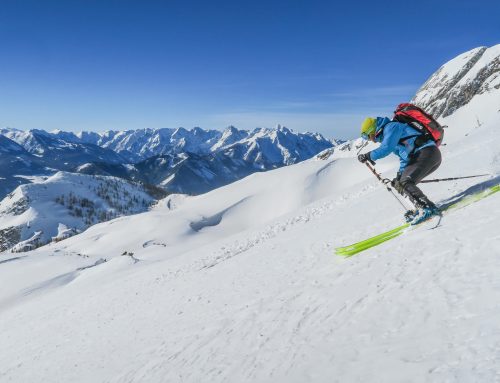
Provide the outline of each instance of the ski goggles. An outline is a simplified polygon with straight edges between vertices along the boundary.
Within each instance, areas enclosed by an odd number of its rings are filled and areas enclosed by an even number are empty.
[[[377,138],[382,132],[382,130],[378,130],[380,131],[372,131],[369,133],[363,133],[362,132],[361,137],[366,140],[370,140],[370,136],[373,135],[374,138]]]

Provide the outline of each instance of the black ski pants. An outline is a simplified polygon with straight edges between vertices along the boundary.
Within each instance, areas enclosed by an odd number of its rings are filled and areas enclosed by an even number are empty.
[[[413,155],[409,163],[402,173],[399,181],[402,186],[404,191],[417,207],[421,207],[432,204],[421,190],[415,185],[420,182],[427,176],[436,170],[440,166],[442,157],[439,148],[435,146],[430,146],[420,150]]]

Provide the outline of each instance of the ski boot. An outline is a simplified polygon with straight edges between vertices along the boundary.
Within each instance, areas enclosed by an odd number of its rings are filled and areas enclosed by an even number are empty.
[[[440,217],[441,213],[441,212],[438,207],[437,207],[432,203],[431,203],[416,210],[416,213],[411,220],[412,221],[409,221],[411,225],[416,225],[429,219],[434,216],[439,215]]]
[[[416,209],[414,210],[410,210],[406,211],[404,215],[405,221],[405,222],[409,223],[414,219],[417,214],[417,210]]]

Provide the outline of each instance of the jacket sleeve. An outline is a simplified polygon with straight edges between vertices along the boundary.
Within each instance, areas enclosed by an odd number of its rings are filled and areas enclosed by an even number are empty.
[[[389,124],[384,128],[383,139],[380,146],[376,149],[370,152],[370,156],[371,160],[375,161],[385,157],[395,150],[401,137],[401,133],[397,128],[397,124]]]

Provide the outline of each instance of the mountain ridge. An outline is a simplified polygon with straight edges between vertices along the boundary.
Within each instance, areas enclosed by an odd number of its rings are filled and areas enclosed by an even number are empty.
[[[436,117],[448,117],[457,110],[471,101],[474,96],[487,92],[491,88],[500,90],[500,44],[490,47],[478,47],[462,54],[449,61],[441,67],[431,76],[417,92],[412,101]]]
[[[21,131],[13,129],[0,129],[1,134],[20,145],[32,156],[37,157],[44,167],[46,174],[52,174],[50,169],[97,174],[115,176],[161,185],[167,188],[175,183],[166,181],[179,170],[173,166],[168,170],[151,168],[155,161],[149,159],[161,156],[183,157],[189,158],[193,167],[196,162],[200,169],[207,168],[220,169],[217,177],[205,178],[201,172],[192,173],[194,178],[189,181],[190,186],[181,185],[178,180],[169,192],[177,192],[181,190],[189,194],[197,194],[208,191],[234,181],[257,171],[264,171],[299,162],[312,157],[326,148],[333,147],[337,142],[325,139],[322,135],[315,133],[296,133],[280,125],[276,129],[258,128],[252,131],[242,131],[231,126],[223,131],[205,130],[197,127],[189,130],[183,128],[173,129],[142,129],[131,131],[107,131],[102,133],[86,132],[75,133],[60,131],[47,132],[40,130]],[[141,174],[140,169],[145,169],[144,163],[149,163],[148,172]],[[156,172],[165,174],[165,179],[158,179]],[[225,162],[231,165],[224,169]]]

